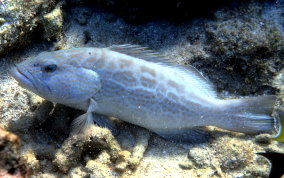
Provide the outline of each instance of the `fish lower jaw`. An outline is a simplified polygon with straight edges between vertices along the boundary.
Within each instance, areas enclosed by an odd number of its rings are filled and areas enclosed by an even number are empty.
[[[26,88],[30,90],[34,91],[33,84],[27,77],[28,76],[24,75],[20,70],[19,71],[17,67],[13,67],[10,72],[10,74],[19,84],[21,86],[24,88]]]

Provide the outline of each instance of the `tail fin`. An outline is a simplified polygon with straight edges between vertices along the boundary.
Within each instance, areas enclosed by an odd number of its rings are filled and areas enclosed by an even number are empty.
[[[275,129],[276,119],[272,115],[274,104],[276,100],[276,96],[272,95],[267,95],[265,96],[261,96],[244,98],[228,101],[229,103],[227,114],[228,117],[227,122],[224,122],[222,128],[234,131],[253,134],[264,133],[271,133]]]
[[[276,109],[276,111],[275,116],[277,120],[278,118],[278,124],[275,126],[277,126],[276,131],[277,132],[273,139],[280,142],[284,142],[284,132],[283,128],[284,124],[284,111],[279,109]]]

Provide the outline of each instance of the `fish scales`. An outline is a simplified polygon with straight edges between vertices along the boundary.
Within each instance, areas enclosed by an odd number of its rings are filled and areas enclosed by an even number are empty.
[[[165,72],[158,67],[156,70],[153,66],[148,66],[148,62],[141,61],[139,64],[138,59],[127,59],[128,56],[121,55],[117,59],[105,56],[104,61],[106,58],[113,59],[107,62],[115,64],[108,64],[104,67],[101,67],[98,71],[101,77],[102,89],[100,93],[105,103],[101,103],[102,108],[106,108],[111,103],[115,109],[121,102],[121,96],[124,96],[125,100],[123,104],[123,109],[115,110],[114,108],[111,115],[115,115],[119,118],[127,118],[129,114],[128,112],[131,112],[133,118],[133,113],[136,113],[135,120],[130,122],[136,124],[143,124],[144,127],[154,129],[163,125],[167,124],[168,120],[174,121],[171,125],[176,128],[175,123],[181,124],[179,120],[180,116],[187,117],[190,113],[190,108],[194,108],[191,106],[187,106],[185,102],[181,102],[184,100],[177,98],[186,98],[184,93],[182,91],[178,91],[177,87],[172,85],[168,85],[168,83],[174,83],[172,80],[166,79]],[[129,86],[125,80],[125,77],[120,75],[121,72],[127,72],[133,76],[134,85]],[[137,60],[137,62],[132,64],[132,66],[127,68],[120,68],[119,62],[120,63],[122,56],[124,61],[128,61]],[[109,66],[112,66],[112,77],[104,77],[104,71],[109,71]],[[112,92],[115,96],[107,98],[103,95],[107,95]],[[145,112],[155,114],[153,117],[152,114],[148,114],[149,116],[145,118]],[[151,123],[154,117],[157,119],[155,124]],[[185,122],[195,127],[194,123],[189,123],[190,121]],[[176,96],[176,100],[172,99],[174,94]],[[103,56],[109,55],[114,56],[114,55],[110,53]],[[176,82],[176,85],[183,85]],[[194,122],[199,125],[202,123]],[[104,113],[109,111],[100,111]],[[153,74],[157,74],[154,78]],[[144,123],[140,123],[142,119]],[[148,73],[151,71],[152,75]],[[185,110],[188,112],[181,112]],[[136,72],[140,70],[142,72]],[[107,84],[111,81],[111,84]]]
[[[16,66],[11,73],[20,84],[48,100],[86,111],[86,113],[75,121],[77,129],[83,129],[95,119],[92,114],[93,112],[104,115],[113,116],[130,123],[141,126],[168,138],[177,138],[181,140],[188,140],[201,133],[197,127],[211,125],[229,130],[247,133],[272,132],[279,121],[271,116],[275,97],[271,95],[225,100],[218,98],[213,86],[192,66],[182,67],[174,65],[152,52],[142,47],[129,45],[124,45],[105,48],[77,48],[43,53],[31,59],[24,61]]]

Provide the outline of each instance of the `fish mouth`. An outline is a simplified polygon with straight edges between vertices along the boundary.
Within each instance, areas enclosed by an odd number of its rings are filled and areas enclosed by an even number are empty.
[[[20,86],[21,86],[28,89],[33,91],[36,90],[37,92],[37,89],[33,82],[29,79],[28,75],[23,72],[16,66],[14,67],[10,70],[10,75],[18,81]]]

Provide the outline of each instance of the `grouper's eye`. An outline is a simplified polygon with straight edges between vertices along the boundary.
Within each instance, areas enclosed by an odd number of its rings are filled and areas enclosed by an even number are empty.
[[[49,65],[47,65],[43,67],[43,70],[46,72],[50,72],[48,73],[53,72],[57,69],[57,65],[53,64]]]

